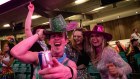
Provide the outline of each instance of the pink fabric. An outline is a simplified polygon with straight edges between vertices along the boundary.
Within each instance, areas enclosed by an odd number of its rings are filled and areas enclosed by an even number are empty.
[[[108,33],[107,34],[104,30],[104,27],[101,25],[95,25],[93,29],[91,30],[93,31],[88,31],[84,32],[85,37],[86,36],[90,36],[90,34],[95,33],[99,33],[103,35],[107,41],[110,41],[112,39],[112,35]]]
[[[97,28],[97,31],[102,32],[104,32],[104,28],[100,26],[100,27]]]
[[[91,30],[93,31],[100,32],[104,32],[104,27],[101,25],[98,25],[94,26],[95,27]]]
[[[71,22],[67,24],[67,29],[66,27],[67,31],[69,31],[74,30],[78,25],[78,23],[74,21],[72,22]]]

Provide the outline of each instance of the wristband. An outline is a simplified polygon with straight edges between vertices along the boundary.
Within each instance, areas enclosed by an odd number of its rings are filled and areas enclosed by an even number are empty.
[[[74,74],[73,70],[70,66],[66,66],[70,69],[72,77],[68,79],[72,79]]]

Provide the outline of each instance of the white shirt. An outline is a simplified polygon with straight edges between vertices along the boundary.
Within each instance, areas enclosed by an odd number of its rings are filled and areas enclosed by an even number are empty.
[[[8,54],[8,56],[3,58],[3,60],[9,62],[10,60],[10,56]],[[7,67],[7,65],[3,63],[2,62],[2,66]]]

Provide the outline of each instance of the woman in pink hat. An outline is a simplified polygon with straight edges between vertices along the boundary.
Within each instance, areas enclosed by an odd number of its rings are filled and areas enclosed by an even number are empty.
[[[93,29],[92,31],[87,31],[83,34],[90,37],[86,37],[90,39],[88,40],[87,45],[87,51],[91,59],[92,63],[97,69],[100,73],[102,79],[127,79],[127,74],[131,73],[132,71],[131,67],[125,62],[113,48],[109,46],[107,42],[111,40],[112,39],[112,35],[105,32],[104,33],[104,29],[103,26],[99,25],[96,25]]]

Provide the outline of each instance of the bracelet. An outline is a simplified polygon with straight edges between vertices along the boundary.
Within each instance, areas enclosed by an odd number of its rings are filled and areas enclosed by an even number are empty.
[[[72,77],[68,79],[72,79],[74,74],[73,70],[70,66],[66,66],[70,69]]]

